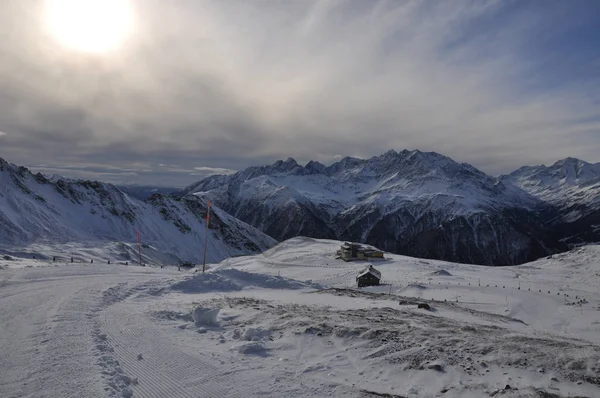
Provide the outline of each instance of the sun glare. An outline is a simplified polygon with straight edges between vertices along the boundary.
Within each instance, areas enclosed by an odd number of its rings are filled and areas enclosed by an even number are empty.
[[[53,36],[63,45],[75,51],[100,54],[109,52],[119,47],[131,32],[133,21],[131,5],[128,0],[46,0],[46,14],[49,29]]]

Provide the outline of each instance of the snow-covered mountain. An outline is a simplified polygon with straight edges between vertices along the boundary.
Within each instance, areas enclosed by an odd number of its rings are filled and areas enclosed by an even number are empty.
[[[574,158],[567,158],[557,162],[550,166],[525,166],[503,177],[504,181],[509,181],[527,192],[548,202],[561,206],[569,206],[577,204],[584,204],[593,207],[600,207],[600,197],[598,193],[600,189],[600,163],[593,164]]]
[[[234,216],[256,227],[279,241],[300,235],[322,238],[344,239],[365,242],[395,253],[453,261],[495,265],[521,263],[565,248],[544,229],[541,215],[552,211],[545,202],[515,186],[489,176],[468,164],[460,164],[440,154],[405,150],[399,153],[392,150],[367,160],[347,157],[328,167],[313,161],[303,167],[291,158],[268,166],[252,167],[228,176],[212,176],[188,187],[180,193],[183,197],[194,196],[210,199]]]
[[[32,174],[28,169],[14,165],[0,159],[0,245],[4,247],[16,247],[44,243],[56,245],[71,242],[135,242],[137,231],[141,232],[143,242],[149,249],[144,252],[160,255],[164,261],[201,261],[206,227],[206,202],[196,196],[177,199],[157,193],[144,202],[129,196],[113,185],[91,181],[76,181],[55,177],[48,179],[41,174]],[[219,261],[229,256],[259,252],[272,246],[275,241],[253,227],[236,219],[217,207],[212,208],[207,260],[213,262]]]
[[[600,163],[592,164],[575,158],[567,158],[557,162],[550,166],[529,166],[523,167],[501,178],[504,182],[511,183],[543,201],[555,206],[558,210],[558,216],[550,220],[562,238],[571,243],[600,242]]]
[[[116,185],[120,190],[125,193],[131,197],[136,198],[141,200],[145,200],[158,193],[158,194],[169,195],[179,190],[173,187],[154,186],[144,185],[129,185]]]

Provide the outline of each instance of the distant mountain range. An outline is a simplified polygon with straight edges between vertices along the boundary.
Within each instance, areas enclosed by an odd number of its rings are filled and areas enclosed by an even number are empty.
[[[0,159],[0,249],[15,247],[24,247],[32,243],[63,244],[71,242],[125,242],[136,243],[139,229],[146,252],[154,255],[156,260],[173,264],[182,261],[201,262],[206,228],[206,203],[202,198],[191,196],[179,199],[156,193],[144,201],[128,195],[114,185],[91,181],[64,179],[58,176],[47,178],[41,174],[32,174],[27,168],[14,165]],[[217,262],[233,255],[258,253],[274,245],[275,241],[253,227],[232,217],[214,205],[210,224],[207,257],[208,262]]]
[[[279,241],[298,235],[365,242],[395,253],[460,262],[494,265],[518,264],[567,249],[567,245],[600,241],[600,165],[568,158],[549,166],[524,167],[508,175],[492,177],[469,165],[432,152],[408,151],[396,152],[392,150],[369,159],[345,158],[328,167],[312,160],[302,167],[292,158],[266,166],[251,167],[232,175],[210,176],[180,191],[178,197],[198,197],[212,200],[231,215],[254,226]]]
[[[134,241],[138,228],[146,241],[173,261],[187,260],[198,261],[202,253],[207,199],[215,203],[208,260],[217,261],[232,255],[256,253],[290,237],[303,236],[364,242],[394,253],[459,262],[492,265],[518,264],[567,249],[571,245],[600,241],[600,166],[569,157],[550,166],[526,166],[504,176],[492,177],[468,164],[460,163],[437,153],[406,150],[399,152],[392,151],[367,159],[347,157],[329,166],[311,160],[304,167],[291,158],[268,165],[248,168],[231,175],[213,175],[167,196],[171,190],[153,187],[121,187],[92,181],[72,180],[58,176],[46,177],[0,159],[0,246],[23,245],[34,242],[105,241]]]
[[[573,244],[579,244],[589,242],[600,242],[600,163],[592,164],[575,158],[567,158],[557,162],[551,166],[529,166],[523,167],[506,176],[502,176],[501,179],[518,187],[552,207],[558,215],[554,217],[546,217],[547,226],[554,230],[556,234],[562,241]]]
[[[152,196],[156,194],[169,195],[176,193],[180,189],[172,187],[157,186],[137,185],[116,185],[120,190],[130,196],[140,200],[146,200]]]

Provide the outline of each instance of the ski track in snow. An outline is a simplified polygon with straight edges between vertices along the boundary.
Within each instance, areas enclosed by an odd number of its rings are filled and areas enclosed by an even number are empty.
[[[180,273],[148,271],[133,267],[115,267],[108,269],[87,267],[37,268],[7,272],[0,293],[0,305],[8,310],[0,313],[0,367],[2,374],[0,381],[0,397],[130,397],[134,395],[146,397],[235,397],[235,383],[222,375],[226,372],[201,355],[194,355],[181,351],[169,343],[170,336],[161,334],[144,315],[129,308],[126,299],[154,288],[160,293],[161,283]]]
[[[36,268],[23,271],[6,271],[5,284],[0,292],[0,304],[4,310],[0,314],[0,337],[2,352],[0,364],[3,373],[0,383],[0,397],[60,397],[105,396],[105,386],[102,381],[100,369],[95,362],[95,335],[94,320],[99,309],[102,289],[106,283],[115,280],[115,275],[106,270],[75,267],[65,268]],[[122,280],[130,278],[139,279],[140,274],[133,272],[129,274],[120,273],[118,278]]]
[[[138,308],[124,302],[118,302],[101,314],[101,330],[106,333],[109,344],[123,369],[127,369],[127,374],[135,377],[139,383],[135,393],[145,397],[172,397],[174,398],[239,396],[234,392],[235,384],[232,379],[222,376],[225,370],[198,352],[191,354],[180,350],[171,341],[171,336],[163,333],[152,325],[145,315],[136,313]]]

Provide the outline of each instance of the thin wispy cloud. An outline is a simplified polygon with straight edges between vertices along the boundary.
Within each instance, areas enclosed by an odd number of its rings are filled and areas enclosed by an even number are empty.
[[[236,173],[236,170],[222,168],[202,167],[196,167],[195,166],[193,175],[201,175],[205,176],[216,175],[227,175]]]
[[[104,56],[75,54],[59,49],[44,33],[41,8],[32,2],[7,2],[0,4],[0,34],[14,38],[0,42],[0,130],[10,132],[4,137],[0,154],[25,165],[41,161],[53,165],[111,164],[125,170],[159,170],[158,164],[173,165],[192,181],[196,174],[215,169],[232,170],[292,156],[299,160],[335,161],[338,154],[367,157],[392,149],[415,148],[440,152],[493,173],[505,172],[527,163],[549,163],[569,155],[598,162],[600,141],[600,78],[596,72],[600,52],[592,39],[597,33],[599,5],[584,1],[562,2],[464,1],[320,1],[277,2],[257,1],[175,1],[147,0],[131,2],[135,15],[135,34],[120,51]]]
[[[236,171],[224,169],[216,169],[206,168],[206,170],[198,171],[194,169],[185,169],[175,166],[161,166],[155,167],[144,165],[133,166],[132,168],[107,167],[100,164],[71,166],[51,166],[43,164],[35,164],[28,167],[35,173],[39,172],[50,177],[55,176],[68,176],[69,178],[83,180],[97,179],[107,182],[116,184],[139,185],[149,185],[162,186],[174,188],[182,188],[189,184],[190,179],[190,175],[196,176],[191,180],[193,180],[216,174],[230,174]]]

